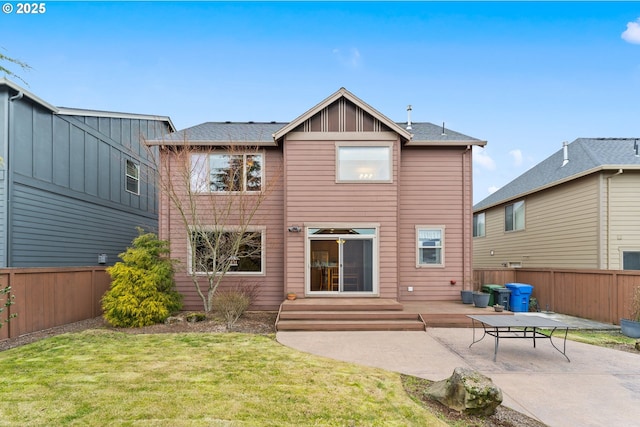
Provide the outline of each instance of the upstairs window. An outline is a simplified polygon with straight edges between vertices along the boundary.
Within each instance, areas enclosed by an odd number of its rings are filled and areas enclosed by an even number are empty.
[[[195,192],[258,192],[262,190],[263,155],[254,153],[234,154],[220,153],[222,154],[193,154],[191,158],[191,189]]]
[[[139,195],[139,164],[136,163],[130,160],[126,160],[126,170],[125,174],[126,186],[126,191],[134,194]]]
[[[388,144],[380,146],[376,145],[346,145],[336,144],[336,178],[337,182],[355,182],[359,183],[372,182],[392,182],[392,146]]]
[[[525,226],[525,204],[523,200],[518,202],[505,206],[505,231],[511,231],[524,230]]]
[[[481,237],[485,236],[485,213],[483,212],[481,213],[475,214],[473,217],[473,237]]]
[[[417,226],[416,229],[417,255],[417,267],[434,266],[438,266],[440,267],[444,265],[444,227]]]

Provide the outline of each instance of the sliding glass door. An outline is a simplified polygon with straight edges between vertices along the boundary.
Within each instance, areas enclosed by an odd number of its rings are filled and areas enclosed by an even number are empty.
[[[375,248],[376,228],[308,228],[308,288],[311,293],[319,292],[342,293],[373,293],[375,289],[375,269],[376,259]]]

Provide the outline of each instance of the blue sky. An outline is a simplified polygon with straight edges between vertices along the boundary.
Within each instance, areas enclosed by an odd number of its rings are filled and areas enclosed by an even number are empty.
[[[412,104],[412,120],[432,122],[489,142],[485,149],[474,151],[474,203],[480,200],[561,148],[563,142],[582,137],[640,137],[640,2],[206,2],[156,1],[136,2],[45,2],[45,14],[16,14],[17,2],[1,2],[13,5],[12,13],[0,13],[0,45],[3,54],[24,61],[33,68],[27,73],[9,66],[29,84],[18,83],[51,104],[59,106],[170,116],[179,130],[207,121],[290,121],[343,86],[394,121],[406,121],[406,105]]]

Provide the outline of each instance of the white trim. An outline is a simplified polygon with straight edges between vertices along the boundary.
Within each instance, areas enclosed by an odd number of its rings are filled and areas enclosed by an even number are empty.
[[[394,170],[393,169],[393,156],[394,158],[393,142],[379,141],[335,141],[335,182],[340,184],[351,183],[361,184],[388,183],[393,183]],[[378,147],[388,148],[389,152],[388,164],[389,174],[389,179],[370,179],[352,180],[340,179],[340,149],[350,147],[367,148],[371,147],[380,148]]]
[[[415,237],[414,247],[415,253],[415,264],[416,268],[445,268],[445,251],[446,229],[446,225],[416,225],[414,237]],[[440,263],[434,264],[425,264],[420,262],[420,258],[419,233],[422,230],[439,230],[441,234],[440,255]],[[437,246],[432,248],[437,249]]]
[[[131,194],[139,196],[140,194],[140,164],[131,159],[125,159],[125,191]],[[128,189],[128,182],[129,178],[135,179],[137,186],[137,191],[132,191]],[[137,173],[137,176],[130,175],[128,172],[128,164],[130,163],[134,165]]]
[[[380,223],[347,223],[341,222],[339,223],[304,223],[305,238],[304,255],[304,270],[305,296],[309,296],[324,297],[328,296],[341,297],[378,297],[380,294],[380,262],[379,258],[380,246]],[[363,292],[329,291],[311,291],[311,279],[310,275],[311,263],[311,240],[334,240],[338,237],[343,237],[345,236],[353,240],[372,240],[372,291]],[[314,228],[358,229],[374,229],[374,234],[351,235],[339,234],[310,235],[308,230]]]
[[[215,272],[203,272],[193,271],[192,255],[192,249],[189,238],[192,231],[199,228],[200,231],[215,232],[232,232],[243,228],[242,226],[209,226],[197,227],[189,226],[189,235],[187,238],[187,268],[188,274],[201,277],[206,277]],[[246,226],[243,231],[251,233],[254,232],[260,232],[261,240],[261,271],[257,272],[237,272],[229,271],[224,274],[224,276],[230,275],[233,276],[266,276],[266,236],[267,226]],[[214,274],[220,275],[219,271]]]
[[[193,183],[192,178],[194,171],[192,168],[192,158],[195,156],[205,157],[205,162],[203,166],[206,170],[204,174],[204,178],[206,181],[203,186],[200,186],[196,189],[191,188],[191,191],[195,194],[217,194],[221,195],[226,194],[235,194],[239,193],[254,194],[258,194],[264,191],[265,176],[266,156],[263,150],[250,151],[242,150],[237,152],[228,150],[220,150],[222,151],[196,153],[192,153],[189,160],[190,174],[190,187]],[[242,183],[243,189],[239,191],[211,191],[209,188],[209,184],[208,180],[210,173],[210,155],[227,155],[231,156],[236,155],[243,155],[243,164]],[[246,157],[251,155],[259,155],[261,158],[260,181],[260,190],[256,191],[250,191],[246,190],[247,183],[246,176]]]

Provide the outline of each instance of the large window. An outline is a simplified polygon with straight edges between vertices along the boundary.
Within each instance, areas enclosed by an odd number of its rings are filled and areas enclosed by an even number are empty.
[[[513,204],[507,205],[505,208],[505,231],[510,231],[523,230],[525,227],[525,206],[524,201],[520,201]]]
[[[130,160],[126,160],[126,170],[125,174],[126,184],[126,191],[134,194],[139,195],[139,164],[136,163]]]
[[[434,266],[444,266],[444,227],[416,226],[417,258],[417,267]]]
[[[190,262],[191,270],[196,273],[219,272],[227,269],[227,273],[250,274],[263,272],[263,234],[262,230],[250,231],[214,231],[192,230],[191,235]]]
[[[485,236],[485,213],[483,212],[481,213],[475,214],[473,217],[473,237],[481,237]]]
[[[392,182],[392,148],[390,145],[378,146],[369,146],[359,145],[357,146],[336,144],[337,182]]]
[[[193,154],[191,158],[191,189],[195,192],[243,192],[261,191],[262,185],[263,155],[258,153],[231,154],[227,153],[219,154]]]

